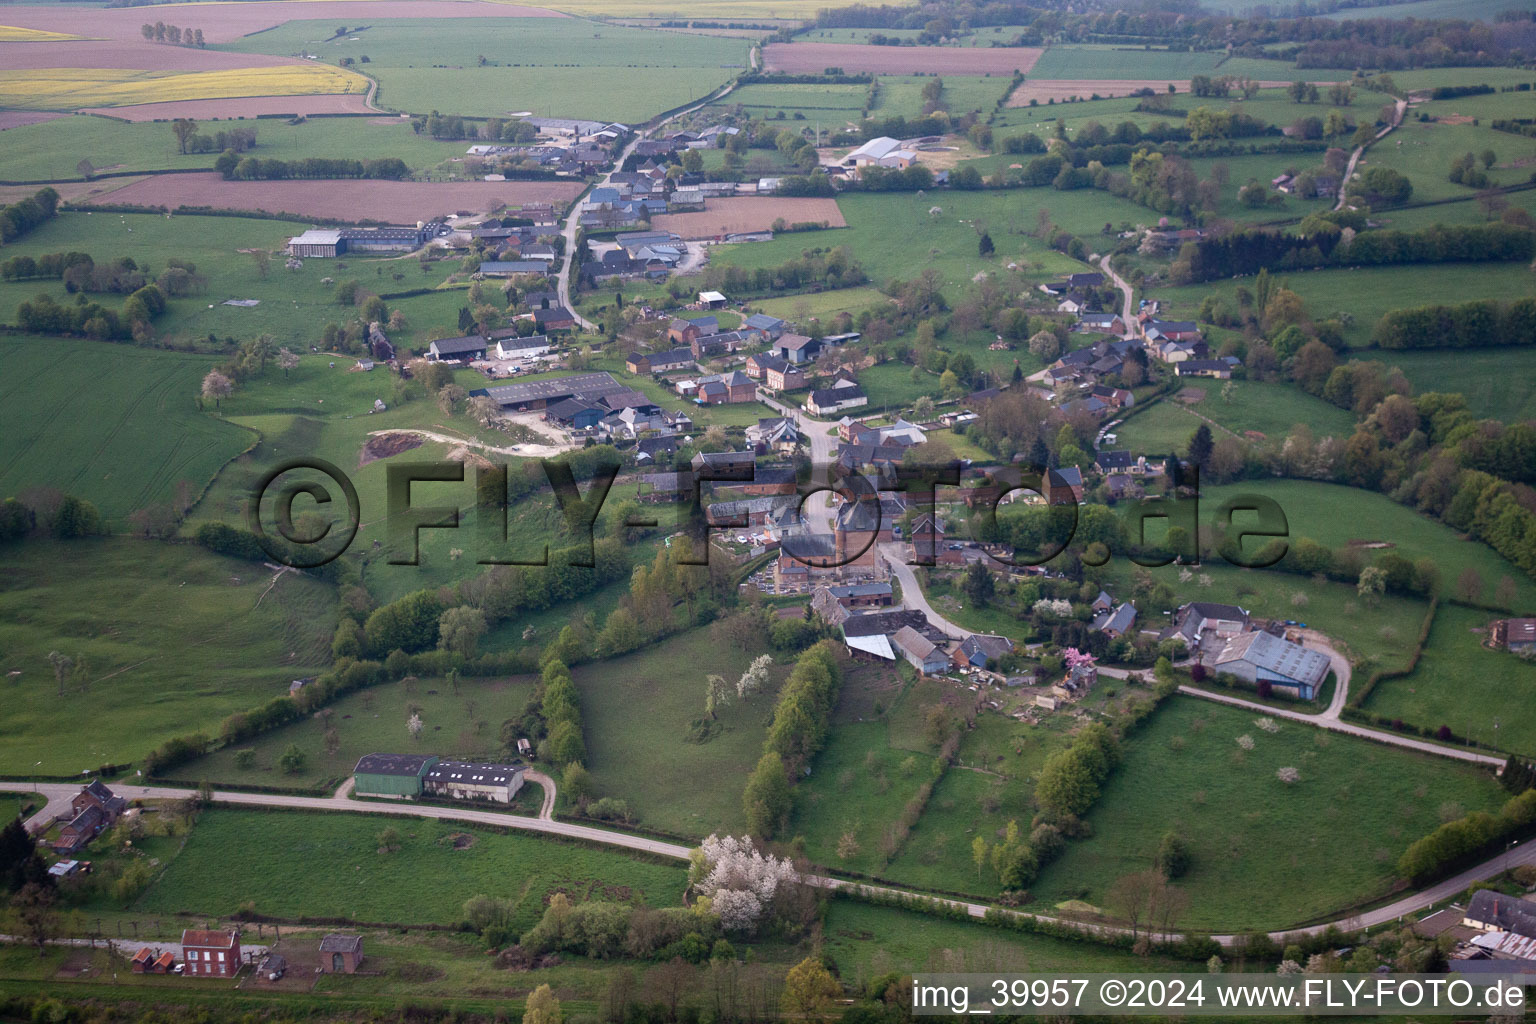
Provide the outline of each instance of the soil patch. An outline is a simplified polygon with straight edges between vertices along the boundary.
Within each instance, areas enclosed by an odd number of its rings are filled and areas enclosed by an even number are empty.
[[[455,832],[446,837],[446,841],[456,850],[463,850],[471,848],[476,843],[476,837],[469,833],[463,832]]]
[[[364,445],[359,458],[359,468],[377,460],[401,454],[419,447],[424,443],[419,435],[408,432],[395,432],[370,437]]]
[[[14,111],[0,111],[0,131],[68,116],[67,114],[55,112]]]
[[[1196,404],[1205,400],[1207,396],[1203,389],[1196,387],[1189,387],[1181,390],[1177,396],[1179,401],[1188,404]]]
[[[709,239],[731,233],[770,230],[776,220],[782,219],[788,224],[825,222],[829,227],[846,227],[846,222],[835,200],[829,198],[747,197],[708,200],[704,211],[659,215],[652,220],[656,229],[676,232],[685,239]]]

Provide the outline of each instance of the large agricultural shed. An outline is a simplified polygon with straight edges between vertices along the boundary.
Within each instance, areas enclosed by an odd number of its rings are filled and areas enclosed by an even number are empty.
[[[354,769],[354,793],[358,795],[402,799],[419,797],[423,789],[423,781],[429,770],[440,761],[436,755],[421,755],[373,753],[361,757]]]

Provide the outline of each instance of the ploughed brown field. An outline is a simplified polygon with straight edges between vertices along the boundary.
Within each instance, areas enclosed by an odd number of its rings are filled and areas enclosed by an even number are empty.
[[[426,18],[567,17],[561,13],[539,8],[473,0],[259,0],[255,2],[203,4],[154,9],[153,16],[147,9],[130,8],[78,10],[67,4],[5,6],[3,23],[13,26],[143,43],[141,25],[158,20],[202,29],[206,43],[225,42],[296,19],[335,20],[337,25],[360,25],[383,19]],[[178,47],[150,43],[145,49],[174,50]]]
[[[834,198],[769,197],[737,197],[708,200],[704,211],[659,215],[653,218],[653,226],[658,230],[674,231],[686,239],[705,239],[731,233],[768,230],[777,219],[782,219],[789,224],[824,222],[830,227],[843,227],[847,224]]]
[[[764,49],[765,70],[792,73],[820,73],[830,67],[838,67],[849,73],[868,73],[898,75],[925,72],[954,76],[973,75],[1011,76],[1016,70],[1028,73],[1044,51],[1040,48],[971,48],[928,46],[897,47],[859,44],[805,43],[770,43]]]
[[[1027,107],[1033,99],[1044,105],[1050,100],[1061,102],[1076,97],[1086,100],[1096,95],[1102,98],[1127,97],[1142,89],[1150,89],[1159,94],[1166,94],[1170,83],[1175,86],[1179,95],[1188,96],[1190,89],[1190,80],[1097,80],[1039,79],[1022,82],[1010,96],[1006,105],[1012,107]],[[1290,82],[1262,81],[1259,85],[1264,88],[1285,87]]]
[[[321,94],[188,100],[109,107],[82,108],[83,113],[104,115],[136,122],[160,119],[191,118],[197,120],[229,119],[274,114],[369,113],[363,94]]]
[[[0,132],[8,129],[51,120],[69,115],[63,113],[49,112],[19,111],[0,111]]]
[[[50,186],[67,202],[84,201],[95,201],[107,193],[140,179],[133,177],[101,179],[91,181],[68,181],[55,183]],[[34,195],[40,186],[34,185],[16,185],[10,186],[0,185],[0,205],[16,202]]]
[[[260,66],[278,66],[310,63],[298,59],[147,43],[142,38],[135,42],[120,40],[49,41],[21,44],[0,44],[3,49],[3,66],[17,70],[56,68],[198,71],[218,71]]]
[[[484,213],[505,205],[532,202],[566,204],[583,190],[581,182],[473,182],[447,183],[339,180],[226,181],[216,172],[151,176],[107,194],[102,201],[174,209],[180,206],[251,210],[290,214],[302,219],[368,220],[400,224],[461,212]]]

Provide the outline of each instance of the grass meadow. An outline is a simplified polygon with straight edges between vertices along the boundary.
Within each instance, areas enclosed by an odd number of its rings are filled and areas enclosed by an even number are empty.
[[[1451,304],[1477,299],[1506,299],[1529,293],[1536,281],[1529,268],[1520,262],[1503,263],[1452,263],[1285,272],[1276,281],[1301,295],[1313,319],[1328,319],[1346,313],[1349,319],[1344,332],[1346,342],[1355,349],[1368,347],[1376,324],[1386,312],[1408,305],[1440,303]],[[1156,292],[1166,315],[1194,317],[1203,299],[1210,294],[1222,298],[1235,310],[1234,291],[1240,286],[1252,291],[1251,279],[1234,279],[1189,286],[1160,288]],[[1399,353],[1384,351],[1365,356],[1391,363]]]
[[[256,434],[198,412],[193,404],[203,375],[215,364],[211,357],[144,350],[132,346],[13,335],[0,339],[0,361],[8,368],[0,385],[0,432],[7,440],[0,462],[0,495],[12,496],[32,487],[55,488],[93,501],[111,527],[126,529],[131,511],[172,501],[180,484],[195,497],[226,462],[256,442]],[[74,375],[58,373],[62,362],[90,367],[94,383],[84,388]]]
[[[651,863],[606,850],[441,821],[326,813],[213,810],[202,815],[182,850],[132,908],[143,913],[227,916],[252,903],[258,912],[280,918],[342,917],[357,921],[452,925],[462,919],[462,906],[468,897],[481,893],[513,901],[513,928],[523,931],[539,921],[548,895],[563,890],[574,900],[604,899],[661,906],[678,905],[686,882],[684,865]],[[403,838],[399,850],[381,854],[376,836],[385,827],[394,827]],[[229,853],[240,850],[240,871],[229,871]],[[462,848],[453,837],[466,835],[471,842]]]
[[[168,122],[126,122],[83,114],[7,129],[7,146],[0,150],[0,178],[15,180],[69,179],[78,176],[77,163],[87,157],[98,171],[139,171],[186,168],[211,169],[218,153],[181,153]],[[263,159],[295,160],[311,156],[333,156],[342,151],[355,160],[398,157],[418,171],[452,158],[463,156],[468,143],[439,141],[413,132],[407,119],[380,125],[373,117],[310,118],[294,126],[277,117],[244,122],[239,126],[256,130],[257,144],[250,154]],[[199,122],[199,132],[211,135],[226,127],[224,121]]]
[[[61,776],[91,770],[103,763],[131,763],[171,736],[215,730],[224,716],[287,693],[290,680],[311,674],[328,664],[335,621],[334,588],[311,578],[287,573],[276,579],[262,566],[217,556],[194,546],[121,539],[25,541],[6,551],[6,570],[0,577],[0,661],[5,671],[5,715],[0,717],[0,773]],[[65,678],[63,696],[46,655],[55,650],[88,665],[88,675]]]
[[[1255,728],[1253,713],[1176,695],[1126,744],[1125,758],[1086,817],[1093,835],[1069,844],[1066,855],[1043,871],[1032,892],[1041,908],[1075,898],[1116,913],[1107,896],[1116,878],[1150,867],[1161,836],[1171,831],[1183,836],[1193,855],[1190,872],[1175,884],[1188,896],[1188,909],[1175,926],[1217,929],[1278,929],[1324,918],[1394,891],[1393,867],[1401,850],[1448,819],[1469,811],[1495,809],[1506,795],[1489,774],[1477,769],[1284,720],[1273,734]],[[1277,769],[1297,767],[1302,780],[1291,787],[1275,778]],[[1246,752],[1234,741],[1244,734],[1255,739],[1255,749]]]
[[[1291,538],[1307,537],[1334,548],[1357,542],[1388,543],[1393,552],[1414,561],[1425,557],[1440,567],[1440,584],[1448,594],[1459,572],[1468,567],[1478,570],[1484,581],[1487,600],[1500,580],[1507,575],[1515,583],[1518,607],[1536,608],[1536,584],[1486,545],[1460,536],[1455,531],[1380,494],[1333,484],[1295,480],[1259,480],[1202,488],[1201,503],[1206,515],[1212,515],[1222,502],[1239,493],[1268,496],[1278,502],[1288,518]],[[1403,636],[1406,642],[1417,632]]]
[[[1514,422],[1536,418],[1536,351],[1512,347],[1507,349],[1439,350],[1390,353],[1390,364],[1401,369],[1418,393],[1433,391],[1459,393],[1465,397],[1469,408],[1476,416]]]
[[[1488,624],[1498,614],[1446,603],[1439,608],[1423,656],[1411,675],[1382,681],[1368,699],[1366,710],[1430,729],[1449,724],[1455,733],[1495,748],[1531,756],[1536,755],[1536,677],[1530,664],[1511,653],[1482,646]]]
[[[248,218],[76,212],[65,212],[6,247],[7,257],[74,251],[88,252],[98,264],[130,256],[149,277],[161,272],[170,258],[190,259],[208,283],[204,291],[171,301],[153,326],[162,341],[179,346],[201,345],[210,334],[243,339],[269,332],[278,344],[303,352],[319,342],[325,324],[347,322],[356,312],[336,302],[336,283],[355,279],[374,294],[437,287],[458,267],[458,261],[439,261],[422,266],[416,259],[310,259],[298,270],[285,269],[281,254],[289,238],[310,226],[304,222]],[[464,289],[450,289],[388,302],[406,315],[406,326],[389,334],[397,349],[425,349],[427,332],[438,327],[456,328],[457,309],[469,303]],[[60,280],[33,280],[0,284],[0,322],[13,322],[17,303],[45,293],[61,303],[71,301]],[[250,251],[264,250],[273,255],[264,277]],[[226,306],[226,299],[257,299],[257,307]],[[116,295],[101,295],[96,298],[109,307],[122,303]]]
[[[1318,436],[1347,437],[1354,429],[1354,416],[1292,385],[1233,380],[1230,401],[1223,397],[1226,380],[1192,380],[1182,383],[1181,389],[1197,389],[1205,393],[1205,398],[1190,405],[1170,396],[1117,428],[1117,446],[1141,453],[1166,453],[1176,449],[1183,451],[1204,417],[1233,433],[1257,432],[1271,439],[1281,439],[1297,424],[1305,424]]]
[[[456,691],[440,677],[384,683],[346,696],[328,705],[339,740],[335,754],[327,753],[324,740],[326,724],[314,716],[263,734],[235,748],[222,748],[175,772],[178,779],[208,780],[217,785],[258,785],[299,790],[332,789],[347,778],[360,757],[376,751],[420,749],[460,760],[490,760],[506,756],[500,741],[501,722],[521,715],[534,686],[531,678],[460,679]],[[307,756],[305,770],[287,775],[277,766],[278,758],[293,743]],[[413,743],[405,726],[413,706],[418,707],[424,726],[420,743]],[[243,771],[235,762],[240,750],[254,750],[256,767]]]
[[[1030,80],[1086,80],[1186,79],[1196,74],[1216,74],[1222,55],[1216,52],[1186,51],[1105,45],[1060,45],[1049,47],[1028,74]]]
[[[741,799],[748,775],[759,759],[777,688],[790,668],[790,661],[775,665],[772,685],[746,701],[734,701],[718,713],[717,732],[705,743],[691,741],[692,723],[703,718],[706,675],[717,672],[733,683],[761,650],[728,649],[710,629],[690,631],[643,651],[610,661],[577,667],[572,673],[583,698],[583,719],[590,769],[599,794],[625,800],[640,825],[699,840],[713,832],[741,831],[746,825]]]
[[[390,19],[336,39],[332,21],[294,21],[224,46],[228,49],[282,55],[312,54],[324,61],[369,57],[363,69],[380,83],[379,104],[401,111],[491,115],[527,110],[543,116],[575,116],[635,123],[708,94],[733,76],[729,68],[746,66],[746,40],[600,25],[581,19],[539,18],[518,19],[515,29],[501,19]]]

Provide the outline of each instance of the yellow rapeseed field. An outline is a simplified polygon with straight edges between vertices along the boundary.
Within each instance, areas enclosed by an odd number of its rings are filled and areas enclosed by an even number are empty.
[[[0,25],[0,42],[49,42],[79,40],[87,37],[37,29]]]
[[[97,106],[115,106],[183,100],[365,92],[369,81],[361,75],[322,65],[297,65],[183,73],[124,69],[92,69],[62,68],[0,71],[0,107],[49,110],[65,110]]]

